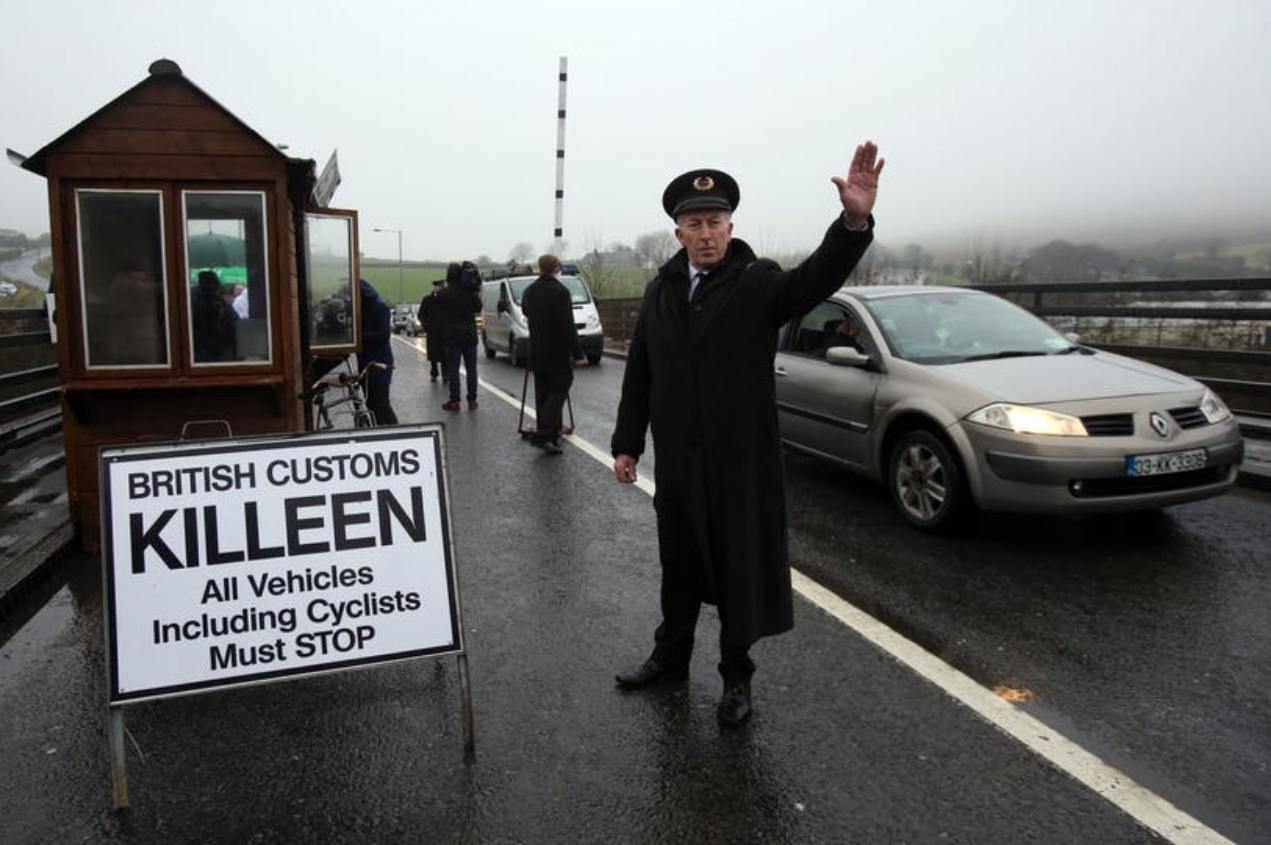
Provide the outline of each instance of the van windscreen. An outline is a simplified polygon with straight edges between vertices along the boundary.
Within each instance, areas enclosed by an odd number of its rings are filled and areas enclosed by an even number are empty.
[[[588,290],[580,276],[562,276],[559,281],[569,290],[572,304],[584,304],[592,301]],[[521,304],[522,296],[525,290],[536,279],[527,277],[508,280],[508,284],[513,298],[517,305]]]

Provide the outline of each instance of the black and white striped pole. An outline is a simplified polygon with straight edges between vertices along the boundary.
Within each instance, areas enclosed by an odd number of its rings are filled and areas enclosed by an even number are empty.
[[[567,57],[561,56],[559,65],[556,162],[555,207],[555,221],[552,253],[560,257],[564,247],[563,236],[564,158],[565,125],[566,111]]]

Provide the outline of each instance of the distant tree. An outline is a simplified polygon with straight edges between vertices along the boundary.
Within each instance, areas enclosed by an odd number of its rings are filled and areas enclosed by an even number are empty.
[[[637,266],[640,264],[636,251],[630,246],[617,241],[609,245],[608,250],[612,263],[617,266]]]
[[[678,244],[673,235],[664,229],[644,234],[636,238],[634,248],[637,258],[642,266],[648,269],[655,269],[665,263],[678,249]]]
[[[486,254],[481,254],[475,259],[475,263],[480,267],[487,267],[495,265],[496,262]]]
[[[512,262],[519,263],[525,263],[534,257],[534,249],[533,245],[527,242],[520,242],[515,245],[509,254],[509,258]]]
[[[868,248],[848,278],[850,284],[861,286],[877,285],[883,283],[883,270],[894,262],[894,258],[892,254],[882,243],[875,241]]]
[[[598,297],[606,297],[616,285],[617,280],[614,263],[610,258],[608,251],[603,249],[601,245],[602,241],[599,237],[589,238],[589,247],[587,252],[580,263],[580,271],[594,294]]]
[[[924,276],[925,272],[933,266],[934,262],[932,256],[925,251],[919,243],[908,243],[901,250],[901,264],[908,281],[918,281]]]
[[[1012,259],[1004,257],[1000,244],[995,240],[990,244],[982,235],[974,235],[968,242],[967,257],[963,264],[962,275],[969,284],[1005,284],[1024,281],[1028,276],[1028,269],[1022,259],[1016,258]]]
[[[1115,252],[1094,244],[1075,244],[1062,240],[1055,240],[1029,251],[1026,263],[1028,274],[1032,279],[1041,282],[1072,281],[1099,281],[1105,273],[1116,274],[1122,263],[1121,258]]]

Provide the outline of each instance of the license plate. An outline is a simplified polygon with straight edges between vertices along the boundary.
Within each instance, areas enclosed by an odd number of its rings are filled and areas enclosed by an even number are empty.
[[[1185,472],[1204,468],[1206,464],[1206,451],[1202,449],[1144,455],[1126,456],[1125,463],[1127,476],[1135,477]]]

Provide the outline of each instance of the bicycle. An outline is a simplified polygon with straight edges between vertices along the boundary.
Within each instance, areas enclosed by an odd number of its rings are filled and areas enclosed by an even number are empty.
[[[307,402],[312,402],[316,409],[315,430],[321,431],[335,428],[332,418],[332,411],[344,405],[351,405],[351,414],[354,428],[368,428],[377,426],[374,413],[368,408],[363,390],[363,385],[371,369],[388,369],[388,365],[380,362],[371,362],[361,372],[354,373],[351,364],[346,361],[345,365],[348,371],[338,373],[332,378],[321,379],[300,397]],[[326,394],[331,389],[343,389],[345,395],[333,401],[327,401]]]

